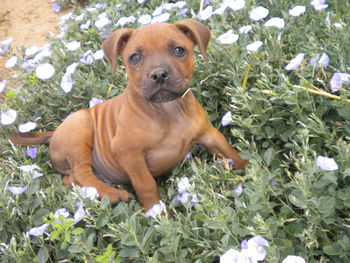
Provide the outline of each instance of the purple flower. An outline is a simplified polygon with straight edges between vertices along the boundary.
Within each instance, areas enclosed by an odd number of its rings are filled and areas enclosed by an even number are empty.
[[[319,53],[310,59],[310,64],[315,67],[320,67],[324,68],[328,67],[329,63],[329,57],[326,53],[322,53],[322,54]]]
[[[95,26],[100,29],[106,26],[107,25],[111,24],[111,20],[109,18],[105,17],[102,16],[100,19],[95,22]]]
[[[166,12],[167,13],[164,13],[158,16],[153,17],[153,18],[151,22],[152,24],[157,23],[163,23],[169,20],[170,16],[170,14]]]
[[[181,194],[175,196],[172,201],[179,201],[184,204],[188,204],[191,208],[192,207],[199,203],[199,199],[197,195],[198,194],[190,194],[189,192],[185,192]]]
[[[250,25],[245,25],[247,26],[243,26],[239,28],[239,32],[242,34],[247,34],[252,28],[252,26]]]
[[[298,55],[290,61],[285,68],[285,69],[289,71],[298,69],[300,65],[304,58],[304,54],[302,53],[298,53],[300,54],[296,54]]]
[[[155,218],[156,217],[164,212],[166,212],[166,206],[161,200],[159,204],[157,204],[153,205],[145,214],[146,217],[151,217]]]
[[[92,107],[103,102],[103,100],[98,98],[92,98],[89,103],[89,108],[93,108]]]
[[[23,165],[18,167],[16,167],[20,170],[25,173],[27,173],[31,174],[33,179],[43,176],[44,175],[36,170],[41,168],[40,167],[34,164],[35,165]]]
[[[181,194],[188,192],[190,188],[194,188],[194,183],[190,184],[189,181],[188,177],[185,177],[181,179],[178,184],[178,192]]]
[[[185,157],[185,160],[189,160],[193,157],[192,156],[191,152],[188,152]]]
[[[227,126],[231,124],[232,120],[232,115],[230,111],[226,112],[222,118],[221,122],[222,126]]]
[[[39,227],[35,227],[29,230],[27,233],[28,236],[39,236],[43,235],[45,231],[46,231],[49,226],[49,224],[43,224],[43,225]]]
[[[74,215],[74,220],[75,224],[79,222],[83,219],[85,215],[85,211],[82,203],[80,202],[77,203],[78,208]]]
[[[30,159],[35,159],[37,155],[37,150],[34,146],[33,148],[29,148],[26,153],[28,157],[32,158]]]
[[[53,3],[52,5],[52,9],[55,13],[59,13],[61,9],[61,5],[57,3]]]
[[[22,193],[28,189],[28,187],[27,186],[23,187],[15,186],[9,186],[7,189],[12,193],[16,195],[22,194]]]
[[[6,53],[8,51],[13,40],[13,38],[11,37],[7,39],[0,42],[1,47],[0,48],[0,55],[2,55]]]
[[[85,16],[85,14],[83,13],[81,14],[75,18],[75,21],[78,22],[83,21],[83,20]]]
[[[86,64],[92,64],[93,62],[93,55],[91,50],[89,50],[85,52],[80,60],[81,63]]]
[[[91,23],[91,20],[87,20],[85,24],[80,25],[80,29],[82,30],[86,30],[90,27]]]
[[[66,72],[63,76],[61,80],[61,87],[64,91],[66,93],[70,92],[72,88],[73,84],[72,79],[72,75],[75,71],[76,67],[77,67],[78,63],[74,62],[76,63],[74,63],[67,67]]]
[[[32,46],[31,48],[27,48],[25,51],[25,56],[32,56],[39,52],[41,48],[37,46]]]
[[[2,80],[1,82],[0,80],[0,93],[3,92],[4,89],[6,88],[7,82],[6,80]]]
[[[337,72],[332,76],[331,82],[330,80],[330,85],[332,92],[335,92],[340,91],[338,90],[342,88],[343,81],[344,82],[350,83],[350,74]]]
[[[239,185],[238,183],[238,187],[237,185],[233,190],[233,191],[236,195],[238,198],[243,192],[243,187],[241,182]]]
[[[135,22],[136,20],[137,19],[133,16],[128,16],[130,17],[121,17],[117,22],[115,25],[115,26],[120,27],[118,26],[122,27],[126,25],[126,24],[130,24]]]

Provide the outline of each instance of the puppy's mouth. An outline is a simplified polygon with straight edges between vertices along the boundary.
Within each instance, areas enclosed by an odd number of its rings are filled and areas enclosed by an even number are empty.
[[[186,91],[182,92],[176,92],[168,90],[164,88],[160,88],[159,90],[152,95],[149,99],[150,102],[158,103],[162,103],[172,101],[177,99],[183,96]]]

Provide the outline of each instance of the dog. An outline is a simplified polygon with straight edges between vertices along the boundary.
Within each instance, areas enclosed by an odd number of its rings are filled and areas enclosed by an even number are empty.
[[[198,45],[202,56],[207,61],[206,49],[210,38],[210,29],[194,19],[187,19],[172,24],[164,23],[147,25],[138,29],[125,28],[114,31],[102,44],[103,51],[110,63],[112,73],[115,73],[119,56],[121,56],[126,69],[128,83],[126,88],[120,95],[88,109],[82,109],[72,114],[63,121],[54,132],[22,133],[13,134],[10,139],[14,143],[22,145],[48,144],[50,158],[54,169],[63,175],[63,184],[70,186],[74,185],[95,187],[100,197],[108,197],[112,203],[131,200],[132,195],[126,191],[114,188],[118,184],[131,184],[142,207],[147,211],[154,205],[161,203],[155,179],[167,173],[180,161],[184,159],[191,146],[198,143],[212,153],[233,160],[235,169],[243,169],[249,162],[241,158],[236,150],[232,148],[221,133],[211,125],[206,114],[190,89],[190,80],[194,70],[194,46]]]

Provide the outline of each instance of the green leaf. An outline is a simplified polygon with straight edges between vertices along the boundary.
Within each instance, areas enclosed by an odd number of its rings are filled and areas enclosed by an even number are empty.
[[[47,247],[41,247],[39,250],[38,255],[37,253],[37,258],[39,263],[43,263],[47,262],[47,261],[49,258],[49,254],[47,249],[45,248]]]
[[[98,218],[96,224],[97,227],[102,227],[106,225],[109,221],[108,215],[104,213],[102,213]]]
[[[318,207],[321,213],[325,214],[329,213],[334,209],[335,203],[335,198],[331,196],[323,196],[318,199],[319,205]]]
[[[77,235],[82,234],[80,233],[84,232],[84,229],[80,227],[76,228],[72,231],[72,234]]]
[[[264,153],[263,158],[265,162],[267,165],[268,166],[270,165],[272,161],[275,157],[275,152],[274,148],[271,148],[267,149]]]
[[[118,256],[124,258],[135,258],[139,257],[139,250],[132,248],[126,248],[122,249],[119,253]]]

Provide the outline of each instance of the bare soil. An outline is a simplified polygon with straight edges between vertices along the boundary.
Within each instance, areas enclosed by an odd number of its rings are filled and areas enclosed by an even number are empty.
[[[47,42],[46,37],[50,31],[51,32],[56,35],[58,31],[57,25],[60,17],[64,13],[54,13],[51,7],[53,3],[49,0],[0,0],[0,41],[13,37],[13,40],[10,52],[8,52],[7,56],[0,56],[0,80],[8,80],[8,86],[13,88],[16,84],[15,78],[16,72],[12,69],[8,69],[4,67],[4,65],[11,54],[12,53],[17,53],[17,47],[22,46],[28,48],[34,45],[39,46],[44,46]]]

